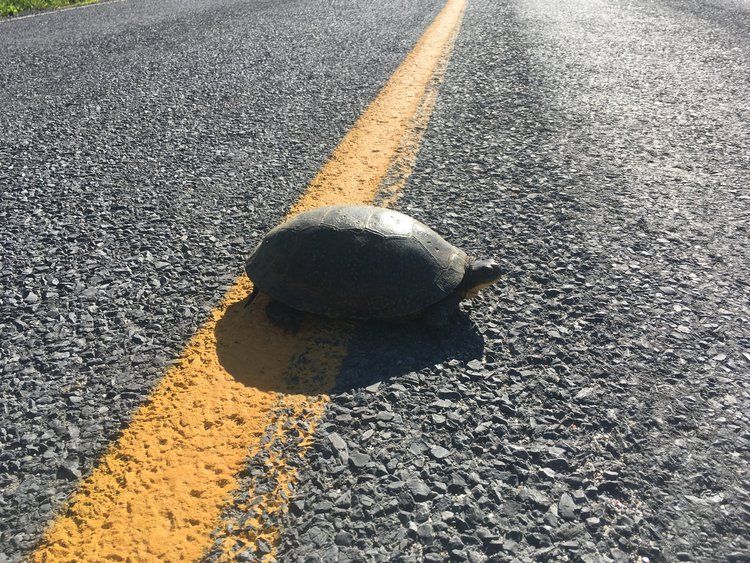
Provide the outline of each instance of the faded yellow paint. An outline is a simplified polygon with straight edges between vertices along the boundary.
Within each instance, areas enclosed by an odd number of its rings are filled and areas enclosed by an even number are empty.
[[[280,431],[291,418],[306,447],[328,399],[325,393],[334,383],[347,349],[347,324],[306,319],[298,335],[289,335],[272,326],[264,316],[262,296],[245,310],[240,303],[253,287],[244,275],[233,285],[130,422],[50,526],[32,559],[36,561],[173,561],[198,559],[212,543],[211,533],[220,520],[222,509],[237,486],[237,474],[248,459],[266,447],[261,438],[272,423]],[[460,24],[466,0],[449,0],[399,68],[341,142],[287,217],[322,205],[372,203],[395,162],[412,163],[420,143],[414,142],[416,125],[425,124],[434,103],[435,81],[440,79]],[[297,476],[277,454],[270,460],[279,478],[277,489],[260,497],[267,515],[286,508],[286,497]],[[248,540],[262,537],[274,546],[279,532],[259,518]],[[290,382],[287,376],[293,371],[297,379]],[[306,358],[303,367],[298,366],[300,357]]]
[[[447,56],[440,61],[427,88],[414,113],[389,166],[386,174],[381,181],[375,201],[377,205],[389,207],[396,203],[402,192],[415,164],[422,141],[437,100],[438,91],[446,70],[449,59]]]
[[[324,166],[312,181],[292,213],[313,207],[343,203],[369,203],[374,201],[382,182],[394,161],[402,158],[412,163],[419,147],[407,141],[413,137],[416,124],[426,123],[425,117],[418,114],[426,98],[435,95],[434,81],[442,76],[460,24],[466,0],[449,0],[433,22],[375,99],[347,134]],[[429,104],[430,112],[434,104],[434,100]]]
[[[250,450],[260,448],[260,438],[280,400],[302,409],[310,400],[306,394],[296,393],[283,381],[290,362],[310,347],[326,340],[323,332],[308,322],[295,337],[268,324],[261,305],[244,309],[242,303],[252,285],[243,277],[228,293],[223,303],[213,311],[210,318],[191,340],[178,363],[170,369],[89,478],[82,485],[67,510],[56,521],[34,559],[81,561],[113,559],[134,561],[196,559],[203,553],[227,496],[237,487],[236,476]],[[299,386],[309,391],[328,389],[340,363],[345,349],[332,345],[311,364],[311,376],[320,374],[323,379],[302,381]]]

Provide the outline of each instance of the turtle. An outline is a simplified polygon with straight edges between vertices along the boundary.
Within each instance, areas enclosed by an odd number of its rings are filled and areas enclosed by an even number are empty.
[[[370,205],[334,205],[321,207],[299,214],[268,232],[246,261],[244,269],[255,286],[245,304],[248,306],[261,291],[271,297],[265,312],[271,321],[289,330],[296,330],[300,312],[341,319],[391,321],[421,319],[433,328],[445,327],[457,311],[460,300],[474,298],[480,290],[497,282],[503,274],[503,268],[493,259],[474,259],[419,221],[395,210]]]

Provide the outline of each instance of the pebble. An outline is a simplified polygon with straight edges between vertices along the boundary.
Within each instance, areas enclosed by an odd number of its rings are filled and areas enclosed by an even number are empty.
[[[349,461],[352,466],[356,468],[362,468],[367,465],[370,461],[370,456],[366,454],[359,452],[352,452],[350,455]]]
[[[567,493],[563,493],[560,498],[558,505],[558,514],[563,518],[567,520],[574,520],[576,517],[575,510],[576,512],[576,505],[571,496]]]
[[[423,501],[428,499],[431,495],[431,491],[429,487],[422,481],[418,479],[411,479],[406,482],[406,485],[415,500],[419,501]]]
[[[443,447],[438,445],[439,446],[432,446],[430,449],[430,454],[436,459],[440,460],[444,459],[449,456],[451,452]]]

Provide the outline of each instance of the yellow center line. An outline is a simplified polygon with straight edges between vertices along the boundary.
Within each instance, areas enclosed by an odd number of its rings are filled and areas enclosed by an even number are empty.
[[[220,522],[222,510],[238,486],[237,475],[249,458],[268,447],[262,438],[271,423],[282,429],[279,412],[297,422],[293,426],[302,436],[302,447],[309,445],[312,432],[328,401],[328,395],[346,354],[350,325],[307,318],[298,335],[285,334],[266,321],[262,296],[245,310],[241,303],[253,286],[243,275],[237,280],[131,420],[48,529],[31,560],[40,561],[170,561],[198,559],[212,544],[211,533]],[[434,103],[435,92],[459,28],[466,0],[449,0],[409,54],[341,142],[286,217],[327,204],[363,204],[373,202],[388,175],[401,175],[390,187],[389,197],[394,197],[411,169],[423,130]],[[265,515],[285,509],[287,494],[297,475],[279,454],[270,453],[281,486],[261,496]],[[274,546],[279,533],[259,518],[248,539],[263,538]]]

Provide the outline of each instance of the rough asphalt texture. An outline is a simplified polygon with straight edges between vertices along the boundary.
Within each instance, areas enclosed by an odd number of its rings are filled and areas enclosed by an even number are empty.
[[[243,256],[282,217],[347,130],[399,64],[440,8],[437,0],[345,3],[337,0],[287,2],[219,0],[148,2],[132,0],[0,24],[0,100],[0,189],[1,286],[0,323],[0,561],[17,559],[31,548],[54,511],[121,428],[161,374],[243,266]]]
[[[362,330],[303,471],[281,543],[281,561],[315,560],[626,561],[640,556],[655,561],[748,561],[750,557],[750,257],[749,246],[750,96],[747,67],[750,56],[750,13],[746,4],[715,2],[565,2],[471,0],[415,173],[399,206],[470,251],[504,260],[513,270],[506,282],[466,307],[475,326],[463,324],[452,332],[461,349],[441,355],[442,342],[435,343],[431,366],[428,340],[418,336],[406,344],[404,335],[383,347],[385,335],[372,328]],[[482,335],[478,349],[471,330]]]
[[[417,168],[399,205],[469,252],[501,258],[512,267],[507,282],[483,294],[447,334],[436,339],[417,327],[364,326],[357,334],[329,410],[303,468],[280,547],[281,560],[624,560],[643,555],[653,560],[746,561],[750,548],[749,441],[750,309],[748,223],[750,13],[742,1],[571,1],[562,6],[539,0],[471,0]],[[55,507],[84,475],[243,264],[241,257],[267,228],[273,226],[436,13],[437,3],[248,3],[222,0],[214,2],[125,2],[0,25],[4,64],[0,70],[0,164],[2,253],[0,483],[0,559],[16,559],[31,546]],[[269,549],[259,544],[242,553],[248,559]]]

